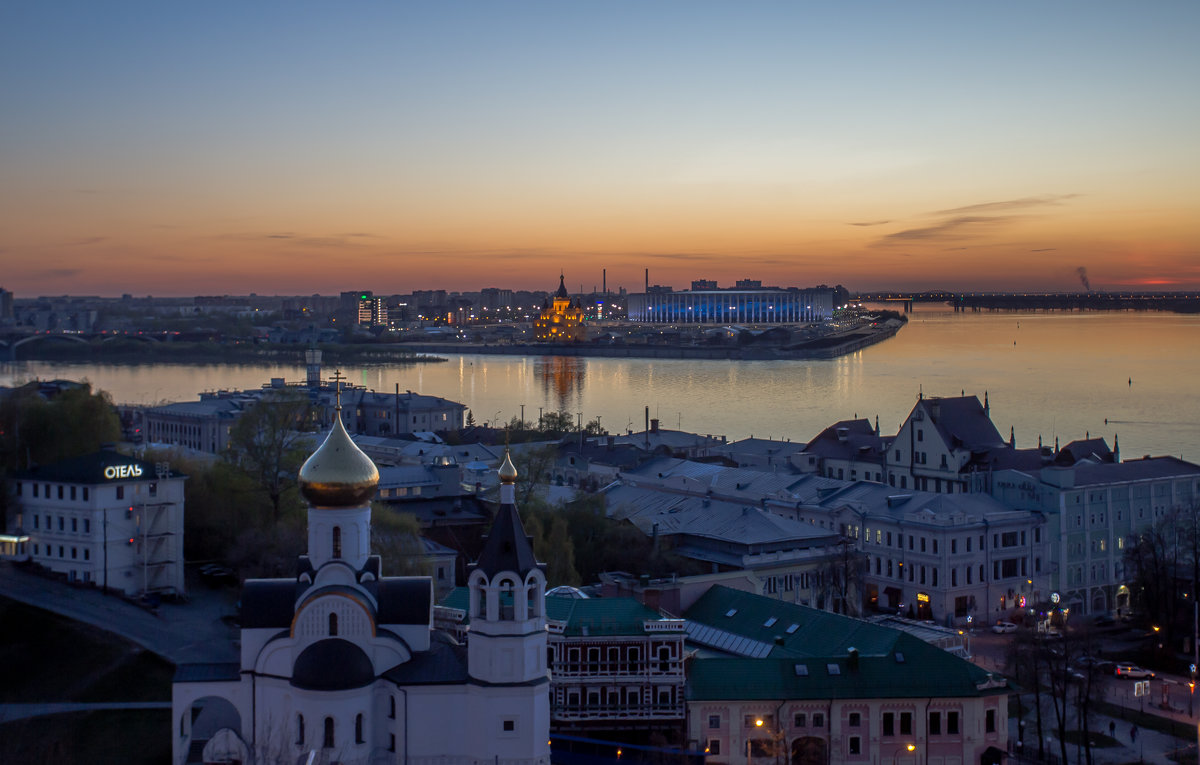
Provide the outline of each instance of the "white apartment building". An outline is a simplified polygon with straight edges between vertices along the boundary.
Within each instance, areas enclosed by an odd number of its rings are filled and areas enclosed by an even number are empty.
[[[184,475],[170,470],[166,463],[150,463],[109,450],[101,451],[16,473],[13,478],[19,510],[12,531],[28,537],[24,549],[31,561],[66,576],[68,580],[119,590],[126,594],[159,593],[181,594],[185,591],[183,548],[184,518]]]

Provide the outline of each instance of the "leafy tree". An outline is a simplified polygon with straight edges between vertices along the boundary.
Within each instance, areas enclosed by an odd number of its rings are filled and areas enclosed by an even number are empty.
[[[586,434],[595,436],[602,435],[606,432],[601,423],[600,417],[596,417],[596,418],[586,423],[584,430]]]
[[[538,426],[539,430],[560,433],[574,432],[578,430],[576,423],[576,419],[571,413],[564,410],[556,412],[545,412],[540,416]]]
[[[40,396],[37,383],[30,383],[15,389],[0,400],[0,524],[4,524],[15,499],[11,494],[7,477],[11,472],[95,452],[106,442],[116,442],[120,436],[120,425],[110,397],[103,391],[92,392],[90,384],[85,382],[80,386],[66,389],[48,399]]]
[[[226,460],[251,479],[269,500],[271,507],[270,521],[274,524],[280,522],[284,514],[284,497],[296,487],[298,471],[308,454],[307,440],[304,433],[314,430],[315,409],[306,394],[297,391],[283,390],[269,394],[245,411],[231,430],[229,447],[225,455]],[[300,503],[294,502],[297,510]]]
[[[49,399],[42,398],[35,382],[14,390],[0,402],[0,461],[7,470],[19,470],[97,451],[103,443],[117,441],[120,436],[120,425],[111,398],[103,390],[93,393],[90,384],[86,382],[77,387],[66,389]]]
[[[521,449],[512,456],[517,472],[515,499],[518,508],[527,508],[531,503],[539,485],[544,485],[550,482],[552,468],[558,456],[558,450],[556,446],[549,444],[543,446]]]
[[[431,567],[421,540],[421,526],[415,515],[398,511],[383,503],[372,503],[371,528],[372,552],[381,556],[384,573],[390,576],[402,576],[431,575]]]
[[[574,544],[567,527],[565,519],[539,502],[536,509],[526,513],[527,517],[524,523],[527,532],[533,539],[534,552],[537,560],[547,564],[546,574],[549,586],[568,585],[573,586],[580,584],[580,577],[575,568]]]

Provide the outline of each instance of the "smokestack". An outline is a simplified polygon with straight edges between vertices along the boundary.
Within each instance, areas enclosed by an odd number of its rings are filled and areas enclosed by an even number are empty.
[[[647,267],[645,270],[645,287],[644,292],[648,293],[649,282],[648,269]]]
[[[607,295],[606,269],[602,269],[602,288],[603,294]]]
[[[648,450],[649,446],[649,430],[650,424],[649,411],[649,407],[645,405],[645,445]]]

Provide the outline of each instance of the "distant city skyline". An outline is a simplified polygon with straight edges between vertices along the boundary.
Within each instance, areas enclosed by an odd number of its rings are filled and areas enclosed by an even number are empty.
[[[1194,82],[1200,67],[1200,5],[1191,1],[968,5],[639,3],[572,4],[234,3],[20,3],[0,13],[0,285],[20,298],[41,295],[330,294],[363,287],[385,295],[422,290],[553,289],[561,270],[571,291],[601,286],[641,291],[646,267],[652,283],[687,288],[693,279],[757,279],[784,287],[842,283],[853,292],[877,289],[1079,290],[1082,267],[1093,290],[1200,289],[1200,97]]]

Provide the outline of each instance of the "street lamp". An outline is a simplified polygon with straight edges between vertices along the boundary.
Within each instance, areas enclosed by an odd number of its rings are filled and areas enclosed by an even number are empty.
[[[748,734],[746,741],[746,757],[747,765],[751,765],[751,748],[752,740]],[[764,720],[761,718],[755,718],[755,728],[761,728],[764,724]]]
[[[915,743],[910,742],[905,744],[903,748],[905,750],[909,753],[913,753],[916,749]],[[897,748],[894,753],[893,761],[893,765],[897,765],[899,753],[901,752],[901,748]]]

